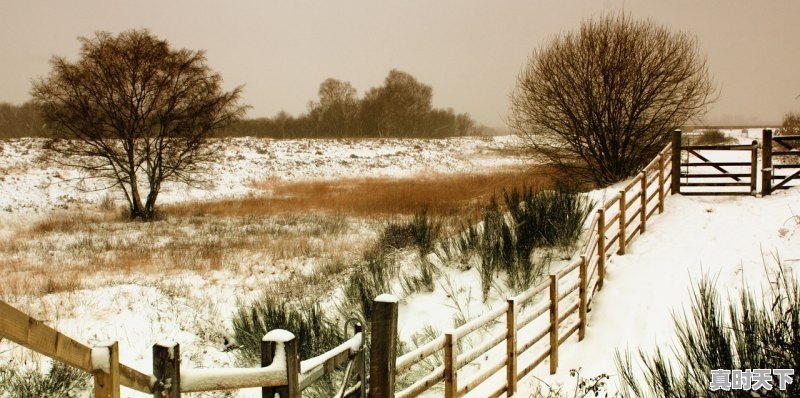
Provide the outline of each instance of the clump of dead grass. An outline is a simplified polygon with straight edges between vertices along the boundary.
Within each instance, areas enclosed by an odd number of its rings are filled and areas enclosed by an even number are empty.
[[[487,173],[436,174],[431,176],[410,178],[357,178],[292,182],[267,181],[254,184],[258,188],[269,191],[269,195],[164,206],[164,213],[181,217],[203,215],[226,216],[263,216],[281,214],[306,214],[311,213],[336,214],[357,217],[384,217],[392,215],[412,215],[425,207],[431,216],[444,217],[461,217],[479,214],[487,198],[511,187],[536,186],[548,187],[554,184],[554,172],[546,167],[533,170],[506,170]]]

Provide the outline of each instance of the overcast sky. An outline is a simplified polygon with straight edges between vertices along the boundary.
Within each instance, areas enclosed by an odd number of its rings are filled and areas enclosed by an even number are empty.
[[[407,72],[434,88],[434,105],[470,113],[478,122],[493,126],[502,125],[509,106],[508,97],[519,71],[533,50],[554,34],[575,29],[583,19],[622,9],[638,18],[648,18],[672,28],[697,34],[721,96],[706,118],[708,123],[778,123],[784,113],[800,109],[800,0],[758,0],[543,1],[436,1],[157,1],[38,1],[0,0],[0,102],[21,103],[29,99],[30,79],[48,74],[50,57],[55,54],[75,59],[79,48],[77,36],[92,36],[95,31],[104,30],[116,33],[133,28],[147,28],[176,47],[206,50],[210,66],[222,75],[228,88],[244,84],[244,102],[252,106],[247,117],[271,116],[281,110],[296,114],[305,111],[307,102],[315,97],[320,83],[329,77],[350,81],[360,94],[379,84],[393,67]]]

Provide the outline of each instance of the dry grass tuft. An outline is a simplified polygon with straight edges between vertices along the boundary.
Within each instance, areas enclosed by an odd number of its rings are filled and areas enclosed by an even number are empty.
[[[554,182],[553,170],[545,168],[539,168],[534,170],[508,170],[486,173],[435,175],[419,178],[368,178],[306,181],[302,182],[262,182],[254,185],[270,193],[263,196],[189,203],[166,206],[163,211],[169,215],[182,216],[212,215],[217,216],[262,216],[292,213],[300,214],[317,213],[333,214],[358,217],[383,217],[391,215],[412,215],[424,208],[434,217],[469,217],[479,212],[489,196],[514,187],[531,186],[551,187]]]

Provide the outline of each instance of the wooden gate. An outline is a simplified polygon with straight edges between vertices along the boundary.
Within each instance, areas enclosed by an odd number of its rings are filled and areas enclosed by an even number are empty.
[[[786,189],[792,187],[789,183],[794,180],[800,179],[800,135],[785,135],[773,136],[773,131],[769,129],[765,129],[762,133],[762,156],[763,160],[762,165],[762,196],[769,195],[773,192],[780,189]]]
[[[714,196],[725,195],[756,195],[757,173],[758,144],[756,140],[749,145],[681,145],[681,130],[675,130],[672,139],[673,157],[672,184],[674,192],[684,195],[710,195]],[[724,161],[712,161],[702,154],[708,151],[729,151]]]

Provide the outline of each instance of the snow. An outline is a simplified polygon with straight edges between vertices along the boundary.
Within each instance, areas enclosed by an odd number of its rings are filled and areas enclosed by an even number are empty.
[[[91,264],[74,275],[61,272],[62,268],[82,261],[80,257],[63,256],[62,249],[74,246],[101,253],[109,247],[128,246],[132,241],[153,240],[151,250],[155,253],[168,242],[153,239],[151,228],[133,228],[122,223],[108,231],[107,244],[94,240],[91,233],[51,233],[42,241],[32,243],[33,251],[16,250],[13,258],[0,258],[2,270],[19,278],[49,276],[58,281],[77,278],[91,288],[55,292],[41,295],[6,295],[3,300],[87,344],[108,340],[119,341],[121,363],[143,372],[152,368],[152,345],[156,342],[179,343],[184,368],[233,369],[237,363],[230,321],[239,300],[248,301],[261,292],[265,286],[296,272],[311,273],[315,268],[314,257],[274,258],[262,253],[238,253],[219,270],[194,270],[184,264],[189,258],[175,259],[179,269],[124,270],[100,264]],[[220,161],[212,168],[213,184],[208,191],[168,184],[159,198],[162,203],[171,203],[270,194],[264,190],[264,182],[373,177],[407,177],[438,173],[485,172],[523,165],[525,160],[516,149],[518,142],[514,137],[473,137],[438,140],[413,139],[309,140],[276,140],[247,138],[223,139],[213,142],[221,151]],[[42,160],[44,139],[0,139],[0,241],[26,239],[28,229],[42,220],[85,211],[94,214],[107,197],[122,205],[114,192],[95,191],[97,183],[90,180],[81,181],[81,175],[70,168]],[[369,224],[381,224],[383,220],[348,222],[341,245],[356,247],[373,237],[375,228]],[[8,360],[31,361],[37,357],[5,340],[0,343],[0,364]],[[192,225],[172,223],[168,220],[148,225],[153,228],[171,228],[177,233],[193,236],[204,233]],[[301,230],[318,227],[318,220],[310,219],[284,223],[264,224],[264,228]],[[232,228],[220,219],[218,231],[231,234]],[[244,390],[233,394],[239,397],[258,396],[255,392]],[[126,389],[121,393],[125,397],[137,397],[142,395]]]
[[[210,391],[226,389],[252,388],[252,387],[285,385],[287,381],[287,375],[284,363],[280,360],[267,367],[259,368],[244,368],[196,369],[181,369],[181,392]]]
[[[574,384],[568,370],[581,367],[583,375],[615,374],[614,351],[668,345],[674,338],[672,313],[688,307],[690,289],[704,273],[712,276],[721,290],[734,297],[746,279],[754,288],[766,283],[765,264],[773,265],[775,256],[798,273],[800,258],[800,219],[795,211],[800,207],[800,189],[792,189],[764,197],[668,197],[664,214],[654,216],[647,224],[647,232],[631,241],[625,256],[614,256],[607,265],[605,287],[594,295],[585,339],[579,343],[574,336],[560,347],[558,374],[550,376],[545,362],[520,382],[518,395],[527,396],[540,379],[552,383]],[[282,352],[268,368],[236,369],[226,334],[238,297],[246,297],[268,281],[264,272],[282,272],[274,260],[260,258],[257,269],[213,271],[201,274],[184,271],[155,276],[159,281],[139,275],[130,276],[125,283],[104,287],[102,273],[88,270],[84,277],[98,279],[100,287],[33,297],[17,296],[12,304],[36,316],[43,313],[57,329],[83,342],[120,341],[120,362],[140,370],[152,368],[151,347],[153,342],[166,340],[181,344],[183,360],[182,389],[203,389],[228,383],[255,384],[285,380],[285,362]],[[165,203],[249,195],[256,191],[255,184],[268,179],[297,180],[373,176],[413,176],[431,172],[454,173],[523,164],[524,159],[506,150],[518,144],[514,137],[432,140],[261,140],[249,138],[218,140],[224,160],[214,167],[215,186],[209,191],[169,186],[163,197]],[[33,139],[0,141],[0,240],[11,236],[37,216],[46,216],[60,209],[74,210],[98,205],[104,193],[80,191],[72,179],[81,177],[71,170],[39,162],[42,140]],[[400,338],[407,342],[427,325],[435,329],[439,337],[398,359],[398,366],[414,361],[414,353],[442,344],[441,331],[457,327],[456,316],[463,316],[472,326],[502,313],[507,298],[517,293],[493,287],[486,303],[481,302],[478,269],[469,265],[461,269],[443,266],[434,291],[403,296],[381,295],[377,300],[400,303],[398,324]],[[464,381],[490,367],[505,351],[502,343],[458,372]],[[465,353],[491,339],[502,327],[502,321],[462,338]],[[589,194],[599,204],[625,186],[625,182]],[[265,341],[285,342],[295,337],[289,331],[273,330],[263,337]],[[107,349],[93,349],[93,367],[108,368]],[[122,241],[148,238],[146,232],[121,231],[115,238]],[[325,355],[301,362],[304,370],[312,370],[330,357]],[[356,350],[362,343],[354,337],[333,350]],[[4,358],[22,356],[3,341],[0,350]],[[480,388],[493,390],[504,377],[501,371]],[[83,237],[64,235],[60,237],[66,246]],[[550,272],[568,263],[566,259],[558,258]],[[258,396],[256,392],[244,390],[234,396]],[[541,324],[535,320],[529,330],[540,330]],[[441,390],[431,390],[427,396],[441,396]],[[760,130],[746,132],[749,137],[760,135]],[[142,396],[135,393],[125,390],[123,396]],[[723,151],[708,156],[724,156],[732,156]],[[531,303],[536,309],[546,300]],[[522,356],[539,353],[534,348]]]
[[[203,189],[165,183],[158,199],[163,203],[245,196],[261,192],[253,184],[270,180],[285,180],[334,179],[346,177],[407,177],[432,173],[481,172],[491,168],[523,165],[526,160],[515,148],[520,144],[516,136],[502,137],[468,137],[444,139],[351,139],[278,140],[249,137],[218,139],[211,144],[218,149],[219,159],[211,168],[209,185]],[[75,170],[43,159],[45,139],[33,138],[0,140],[0,209],[0,213],[45,214],[55,209],[72,209],[91,204],[99,204],[108,194],[98,189],[105,186],[98,181],[87,179]],[[117,193],[110,193],[112,199],[117,199]]]
[[[358,351],[362,347],[363,339],[362,333],[358,333],[353,337],[334,348],[318,356],[301,361],[300,366],[300,373],[305,374],[310,372],[316,368],[322,365],[327,361],[343,352],[349,352],[352,354]]]
[[[269,341],[276,342],[275,354],[272,362],[269,366],[260,368],[227,368],[205,369],[181,369],[181,392],[208,391],[227,389],[236,389],[269,386],[285,385],[287,381],[287,367],[286,350],[284,344],[295,337],[292,333],[281,329],[276,329],[269,332],[264,336],[263,341]]]
[[[382,294],[377,297],[376,297],[374,301],[378,302],[389,303],[397,303],[398,301],[397,297],[393,295],[387,293],[383,294]]]
[[[95,370],[100,370],[106,373],[110,373],[111,365],[110,353],[109,348],[114,342],[110,342],[108,343],[100,343],[93,346],[91,352],[91,358],[92,368]]]
[[[275,329],[268,332],[262,339],[262,341],[266,341],[284,343],[289,341],[295,338],[294,334],[288,331],[281,329]]]

